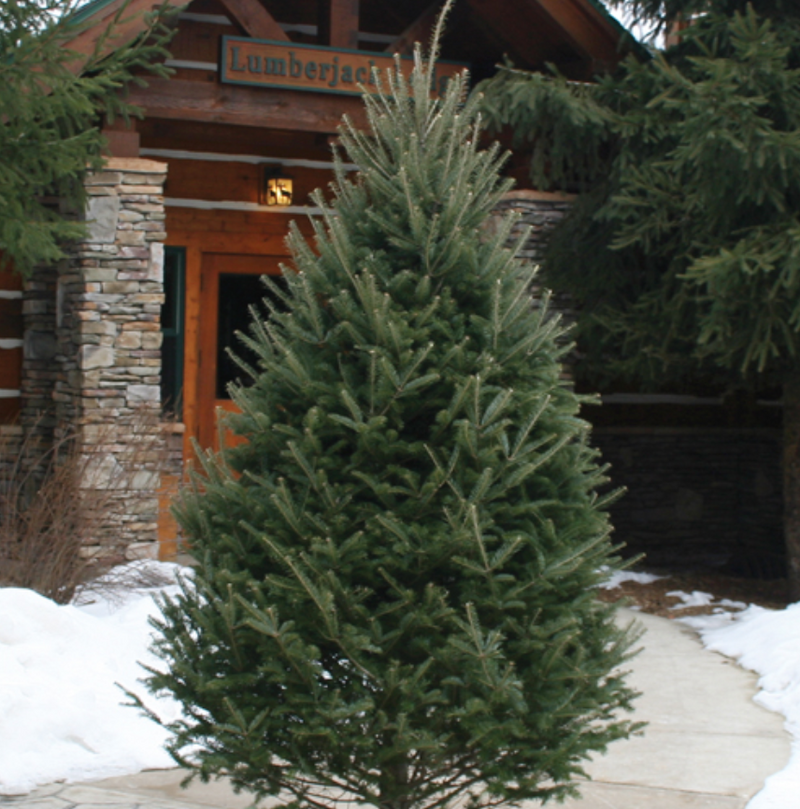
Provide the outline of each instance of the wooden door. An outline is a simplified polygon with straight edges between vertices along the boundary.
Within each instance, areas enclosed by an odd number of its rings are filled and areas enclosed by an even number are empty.
[[[263,274],[280,276],[279,261],[286,257],[209,253],[203,253],[201,269],[201,293],[198,382],[198,439],[202,447],[219,449],[218,411],[237,411],[227,391],[227,385],[237,379],[244,379],[245,375],[228,354],[228,348],[247,360],[247,351],[235,335],[236,331],[247,333],[250,321],[249,307],[261,301],[267,293],[260,279]],[[235,440],[228,433],[223,440],[228,444]]]

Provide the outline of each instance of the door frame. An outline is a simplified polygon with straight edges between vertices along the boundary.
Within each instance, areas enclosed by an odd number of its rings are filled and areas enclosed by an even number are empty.
[[[285,241],[288,230],[288,217],[280,216],[287,226],[278,233],[236,233],[168,228],[167,245],[185,248],[185,296],[183,388],[183,416],[184,432],[183,455],[185,462],[196,458],[193,441],[199,440],[200,404],[198,397],[200,340],[202,333],[202,275],[201,270],[204,253],[225,253],[276,258],[288,264],[292,258]],[[301,230],[310,230],[309,225],[300,219]]]
[[[219,298],[220,276],[227,273],[258,276],[269,275],[280,276],[280,256],[250,255],[234,253],[208,251],[203,254],[201,267],[200,303],[202,318],[198,349],[197,400],[198,417],[197,428],[197,440],[203,448],[219,449],[219,431],[217,423],[217,411],[239,412],[231,400],[217,398],[217,388],[219,325]],[[246,332],[246,324],[242,324],[241,330]]]

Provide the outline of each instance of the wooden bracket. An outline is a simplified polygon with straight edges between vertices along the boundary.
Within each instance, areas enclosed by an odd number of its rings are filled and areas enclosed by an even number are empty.
[[[256,39],[266,39],[284,41],[289,41],[289,38],[272,16],[258,0],[222,0],[223,4],[247,34]]]
[[[438,15],[443,4],[442,0],[434,0],[411,25],[407,27],[397,39],[384,49],[389,53],[398,53],[402,55],[409,55],[413,53],[414,44],[419,41],[426,49],[430,42]]]

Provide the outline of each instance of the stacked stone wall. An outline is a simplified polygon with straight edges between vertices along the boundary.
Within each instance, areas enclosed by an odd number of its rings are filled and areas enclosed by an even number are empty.
[[[540,266],[543,261],[549,236],[553,229],[567,213],[574,200],[574,196],[565,194],[527,190],[515,190],[504,195],[494,212],[492,227],[496,228],[501,218],[513,212],[517,218],[510,234],[509,243],[516,244],[527,233],[527,237],[518,255],[524,261]],[[570,325],[574,321],[573,304],[566,295],[555,295],[551,302],[552,309],[560,314],[564,325]],[[540,288],[537,284],[534,288],[534,293],[540,292]]]
[[[163,243],[166,237],[163,190],[167,166],[153,161],[111,158],[105,169],[86,178],[88,239],[77,246],[58,278],[56,330],[61,371],[54,392],[59,425],[63,430],[78,427],[84,451],[93,457],[83,487],[114,490],[116,525],[107,526],[108,536],[97,538],[98,545],[123,545],[126,557],[157,556],[160,473],[164,450],[160,424],[161,325],[160,314],[163,301]]]
[[[15,467],[22,450],[23,436],[23,430],[20,424],[2,424],[0,427],[0,481],[9,481],[16,470]]]
[[[159,492],[162,470],[181,466],[166,447],[160,409],[161,336],[160,315],[163,299],[163,243],[166,237],[163,191],[167,165],[149,160],[110,158],[104,170],[87,175],[87,239],[71,247],[67,258],[54,267],[36,270],[23,292],[24,329],[21,434],[34,437],[40,446],[74,446],[83,456],[81,488],[88,504],[102,502],[110,518],[83,551],[88,555],[112,551],[128,558],[155,557],[158,553]],[[105,497],[91,497],[101,491]]]
[[[548,237],[553,229],[569,210],[575,198],[571,195],[527,190],[517,190],[506,193],[495,210],[495,216],[502,216],[510,212],[517,214],[518,219],[511,233],[511,240],[515,242],[528,230],[529,235],[520,253],[520,258],[539,265],[543,259]]]
[[[610,509],[616,540],[627,544],[626,555],[644,553],[650,566],[702,566],[723,567],[735,573],[771,578],[782,575],[784,564],[780,454],[780,431],[767,429],[629,428],[600,428],[593,432],[593,443],[601,450],[604,462],[610,463],[613,486],[627,488],[626,494]]]
[[[56,360],[57,350],[56,323],[56,293],[59,271],[64,268],[66,261],[62,261],[60,265],[49,267],[38,267],[24,283],[22,308],[23,322],[23,354],[20,391],[21,395],[20,424],[24,431],[25,443],[31,457],[35,458],[43,451],[52,446],[57,419],[54,400],[54,393],[60,370]]]

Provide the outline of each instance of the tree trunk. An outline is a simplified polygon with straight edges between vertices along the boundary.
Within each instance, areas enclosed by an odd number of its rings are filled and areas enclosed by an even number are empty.
[[[783,468],[784,532],[787,560],[787,568],[790,598],[794,601],[800,601],[800,369],[793,369],[783,379]]]
[[[380,783],[380,809],[408,809],[413,803],[406,789],[408,782],[408,767],[404,759],[398,762],[385,764],[381,770]]]

